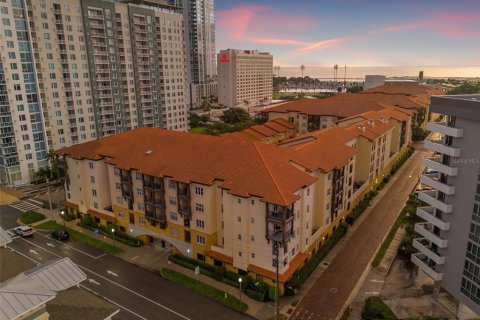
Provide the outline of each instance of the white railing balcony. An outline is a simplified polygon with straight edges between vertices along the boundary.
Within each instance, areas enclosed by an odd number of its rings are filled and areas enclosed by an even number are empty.
[[[444,264],[445,262],[445,257],[439,255],[435,252],[432,250],[432,246],[430,241],[427,240],[429,239],[423,238],[416,238],[418,239],[413,239],[413,247],[415,248],[421,253],[425,255],[430,259],[434,261],[437,264]]]
[[[437,281],[441,281],[443,278],[443,273],[438,273],[440,272],[435,271],[435,264],[433,261],[429,261],[427,256],[425,254],[421,253],[415,253],[417,254],[412,254],[411,259],[411,260],[415,265],[429,276],[434,280]]]
[[[446,122],[431,122],[427,123],[427,130],[439,133],[457,138],[463,137],[463,128],[459,128],[448,126]]]
[[[414,229],[415,232],[421,235],[428,240],[435,244],[439,247],[441,248],[445,248],[448,246],[448,242],[446,239],[442,239],[431,231],[432,227],[429,223],[416,223]]]
[[[421,191],[419,192],[418,193],[418,198],[422,201],[446,213],[451,213],[453,209],[453,207],[451,204],[447,204],[437,199],[436,198],[436,191]]]
[[[437,156],[435,157],[424,158],[423,160],[423,164],[427,167],[433,169],[450,176],[456,176],[458,173],[458,168],[454,167],[451,167],[442,163],[441,160],[441,156]]]
[[[455,186],[449,185],[443,183],[438,180],[438,174],[423,174],[421,177],[420,181],[421,183],[431,187],[444,193],[448,195],[451,195],[455,194]]]
[[[448,146],[447,146],[442,142],[444,141],[440,139],[438,140],[426,140],[425,143],[425,148],[426,148],[432,151],[439,152],[439,153],[448,155],[452,157],[459,157],[460,155],[460,148],[456,148]]]
[[[436,226],[442,230],[446,231],[450,229],[450,224],[449,222],[445,222],[439,218],[435,217],[435,208],[431,206],[427,206],[429,207],[418,207],[416,213],[419,217]]]

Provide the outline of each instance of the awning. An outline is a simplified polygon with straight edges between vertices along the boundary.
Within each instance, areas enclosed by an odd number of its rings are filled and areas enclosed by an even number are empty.
[[[75,210],[79,210],[79,205],[76,204],[68,201],[64,201],[63,204],[63,205],[67,207]]]
[[[298,253],[295,258],[290,261],[289,267],[286,271],[279,275],[279,282],[284,283],[289,280],[295,271],[304,263],[308,256],[307,254],[303,253]],[[271,279],[276,279],[276,273],[272,271],[265,269],[261,267],[250,264],[247,269],[248,271],[265,276]]]
[[[232,264],[233,264],[233,258],[218,252],[211,250],[210,250],[206,252],[206,256],[207,255],[218,260],[220,260],[227,263]]]
[[[107,214],[102,212],[91,209],[89,209],[88,211],[87,209],[87,214],[89,214],[105,220],[108,222],[110,222],[114,223],[117,221],[115,217],[112,215]]]

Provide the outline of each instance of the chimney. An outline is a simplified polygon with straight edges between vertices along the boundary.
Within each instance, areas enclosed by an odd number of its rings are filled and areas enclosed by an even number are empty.
[[[374,126],[374,121],[372,120],[368,120],[368,125],[373,126]]]

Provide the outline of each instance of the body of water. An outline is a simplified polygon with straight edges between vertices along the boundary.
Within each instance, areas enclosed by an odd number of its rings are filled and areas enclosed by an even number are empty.
[[[446,78],[450,77],[455,78],[469,78],[480,77],[480,66],[464,67],[424,67],[420,66],[402,67],[347,67],[345,74],[345,67],[338,65],[337,79],[342,80],[346,76],[347,80],[363,80],[366,75],[384,75],[388,77],[418,77],[419,71],[424,71],[424,78]],[[334,67],[310,67],[306,66],[303,75],[313,78],[334,79]],[[298,67],[280,67],[279,71],[275,69],[273,74],[276,76],[278,75],[288,77],[302,77],[302,70]]]

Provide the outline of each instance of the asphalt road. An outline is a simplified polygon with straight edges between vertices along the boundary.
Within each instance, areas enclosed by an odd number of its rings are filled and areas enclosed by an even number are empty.
[[[8,247],[29,259],[39,263],[43,263],[56,258],[68,257],[84,271],[88,279],[81,283],[82,286],[102,296],[118,306],[121,310],[118,317],[122,319],[163,319],[167,320],[192,319],[251,319],[250,317],[228,308],[206,297],[202,296],[169,281],[151,272],[124,261],[114,256],[73,241],[61,242],[52,239],[48,233],[36,232],[33,237],[25,238],[15,237]],[[14,227],[13,222],[22,213],[11,207],[5,208],[1,206],[1,224],[4,229],[10,229]]]
[[[384,237],[390,229],[409,195],[417,183],[417,179],[423,168],[420,161],[426,156],[426,151],[419,151],[413,155],[411,160],[398,172],[398,180],[389,182],[392,184],[383,196],[372,208],[370,213],[361,223],[326,269],[307,293],[298,306],[290,319],[295,320],[307,319],[312,320],[333,320],[340,316],[342,310],[363,273],[369,266],[369,262],[380,245]]]

